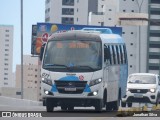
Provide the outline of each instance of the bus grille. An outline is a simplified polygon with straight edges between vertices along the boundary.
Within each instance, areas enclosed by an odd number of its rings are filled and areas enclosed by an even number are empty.
[[[79,94],[83,93],[84,90],[86,86],[87,82],[88,81],[61,81],[57,80],[56,79],[55,84],[59,93],[70,94]]]
[[[133,93],[147,93],[148,91],[148,89],[130,89],[130,92]]]

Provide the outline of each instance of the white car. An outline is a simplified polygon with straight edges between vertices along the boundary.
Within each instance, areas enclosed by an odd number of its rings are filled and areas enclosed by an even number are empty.
[[[141,103],[150,103],[158,105],[160,102],[160,79],[159,75],[155,74],[147,73],[136,73],[129,75],[128,78],[126,93],[126,95],[122,98],[121,105],[123,107],[125,107],[127,102],[128,106],[128,107],[132,107],[132,103],[134,102]]]

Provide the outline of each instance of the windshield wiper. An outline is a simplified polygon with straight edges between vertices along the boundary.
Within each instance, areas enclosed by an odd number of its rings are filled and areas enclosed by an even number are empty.
[[[91,70],[95,70],[95,69],[89,66],[83,66],[79,65],[81,66],[73,66],[75,67],[79,68],[77,67],[82,68],[89,68]]]
[[[45,66],[53,66],[54,67],[55,66],[68,68],[68,66],[60,64],[45,64]]]

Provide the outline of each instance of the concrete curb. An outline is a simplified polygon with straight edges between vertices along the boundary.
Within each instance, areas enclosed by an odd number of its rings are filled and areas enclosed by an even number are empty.
[[[0,104],[3,105],[16,106],[42,106],[42,102],[29,100],[23,99],[12,98],[8,97],[0,96]]]

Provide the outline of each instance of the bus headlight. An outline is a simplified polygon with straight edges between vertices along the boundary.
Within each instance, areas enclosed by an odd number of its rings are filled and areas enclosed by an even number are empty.
[[[150,92],[154,93],[155,91],[155,89],[153,88],[149,90],[151,91]]]
[[[51,86],[52,86],[52,80],[46,78],[42,78],[42,82],[47,84]]]
[[[98,79],[90,81],[90,84],[88,85],[93,86],[102,82],[102,81],[101,77],[100,79]]]

